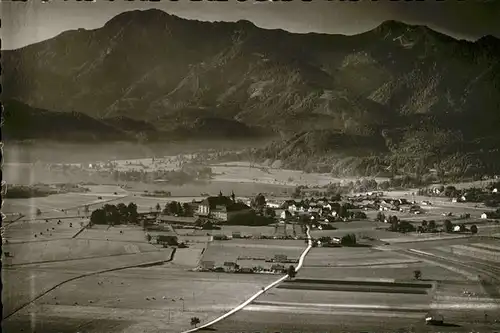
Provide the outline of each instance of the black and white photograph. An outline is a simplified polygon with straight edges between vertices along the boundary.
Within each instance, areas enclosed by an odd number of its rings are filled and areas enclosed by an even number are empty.
[[[61,333],[500,333],[500,0],[427,1],[355,0],[178,0],[149,1],[1,0],[1,232],[2,332]]]

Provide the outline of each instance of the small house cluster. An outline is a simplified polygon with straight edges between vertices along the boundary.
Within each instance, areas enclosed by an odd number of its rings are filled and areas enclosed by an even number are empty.
[[[286,273],[286,269],[292,264],[297,264],[300,260],[288,258],[286,255],[281,254],[277,254],[271,258],[257,258],[242,256],[238,257],[236,261],[225,261],[222,265],[218,264],[214,261],[201,261],[199,267],[195,270],[200,271],[222,272],[229,273],[245,273],[249,274],[253,273],[268,274],[279,274]],[[258,264],[255,265],[250,265],[251,261],[258,261],[267,263],[268,264],[263,266]]]

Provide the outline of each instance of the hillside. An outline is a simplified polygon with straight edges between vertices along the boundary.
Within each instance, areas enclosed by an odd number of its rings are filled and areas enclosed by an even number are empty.
[[[258,129],[250,127],[235,120],[205,117],[200,117],[193,121],[187,122],[178,122],[171,128],[160,131],[151,123],[144,121],[121,116],[97,119],[80,112],[66,112],[52,111],[32,107],[19,101],[10,99],[3,102],[4,109],[5,125],[2,129],[2,133],[5,139],[10,141],[29,140],[37,139],[85,143],[108,141],[152,142],[159,141],[182,141],[196,139],[247,139],[259,136],[266,133]]]
[[[114,126],[110,123],[102,122],[82,113],[74,112],[55,112],[31,107],[23,103],[13,100],[7,100],[3,102],[4,110],[5,123],[2,131],[3,139],[8,141],[17,140],[26,140],[43,138],[50,140],[65,140],[87,142],[114,141],[129,140],[131,139],[124,130]]]
[[[401,151],[409,140],[402,133],[418,133],[421,123],[429,132],[452,133],[464,143],[453,148],[451,153],[478,148],[478,142],[496,145],[500,120],[500,41],[489,35],[475,42],[459,41],[425,27],[387,21],[371,31],[353,36],[318,34],[295,34],[280,30],[264,30],[247,21],[233,23],[186,20],[158,10],[126,12],[116,16],[99,29],[67,31],[51,39],[16,50],[1,52],[5,70],[4,94],[34,107],[62,111],[72,110],[99,119],[123,117],[152,124],[155,130],[168,133],[164,138],[217,136],[222,137],[278,132],[285,140],[274,146],[273,156],[296,147],[297,143],[289,144],[298,134],[307,137],[346,136],[331,146],[329,140],[304,140],[302,146],[321,144],[323,148],[304,148],[304,157],[345,149],[344,142],[363,142],[362,149],[377,153]],[[379,142],[385,142],[387,146],[380,148]]]

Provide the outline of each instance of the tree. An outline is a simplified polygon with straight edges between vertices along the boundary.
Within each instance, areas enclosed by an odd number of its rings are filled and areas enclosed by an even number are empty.
[[[111,225],[119,224],[121,220],[121,217],[119,212],[117,206],[108,204],[102,206],[106,216],[106,221]]]
[[[472,225],[470,228],[470,230],[472,234],[476,234],[478,231],[478,229],[476,225]]]
[[[116,206],[121,218],[121,220],[125,221],[129,221],[129,211],[127,206],[124,203],[120,203]]]
[[[341,245],[349,246],[356,245],[356,238],[355,234],[347,234],[341,238]]]
[[[428,224],[427,220],[423,220],[421,224],[422,229],[423,231],[427,231],[428,229]]]
[[[416,270],[412,273],[414,273],[414,278],[418,280],[421,278],[421,272],[420,270]]]
[[[133,223],[137,223],[138,219],[137,205],[135,203],[131,202],[130,202],[127,207],[128,210],[129,222]]]
[[[178,203],[176,201],[172,201],[168,203],[168,210],[169,214],[175,215],[179,213],[178,207]]]
[[[184,216],[184,212],[183,207],[180,202],[178,202],[176,203],[177,207],[177,214],[181,216]]]
[[[384,222],[385,220],[385,215],[381,212],[380,211],[377,213],[376,220],[377,221]]]
[[[190,204],[186,202],[182,204],[183,214],[183,215],[188,217],[192,217],[193,215],[193,210]]]
[[[432,221],[429,221],[428,228],[431,232],[436,230],[436,222],[434,220],[430,220]]]
[[[444,223],[444,227],[446,232],[449,233],[453,231],[453,225],[451,221],[449,220],[445,220]]]
[[[260,193],[254,198],[253,202],[253,206],[258,210],[262,210],[266,205],[266,200],[265,196],[261,193]]]
[[[96,209],[91,213],[90,222],[92,224],[106,224],[106,214],[103,209]]]
[[[448,197],[451,197],[456,195],[457,193],[457,189],[453,186],[447,186],[444,190],[444,195]]]
[[[296,275],[296,270],[294,266],[292,265],[290,265],[287,271],[287,273],[290,278],[294,278]]]
[[[390,188],[390,184],[389,181],[384,181],[380,183],[379,183],[378,187],[380,188],[378,189],[384,190],[388,190]]]
[[[269,207],[266,207],[265,211],[265,215],[271,217],[275,217],[276,215],[275,210]]]
[[[36,215],[39,216],[43,213],[41,211],[38,207],[36,210]]]
[[[389,223],[391,224],[390,229],[392,231],[398,231],[399,229],[399,221],[397,217],[398,216],[389,216]]]
[[[360,211],[356,211],[358,212],[350,212],[350,217],[357,219],[366,219],[367,217],[367,216],[364,212]]]
[[[349,217],[348,216],[348,211],[347,206],[346,204],[342,204],[339,209],[338,214],[341,218]]]
[[[300,187],[296,187],[294,190],[294,192],[292,194],[292,198],[297,198],[301,197],[301,189]]]
[[[198,327],[196,326],[200,323],[200,319],[197,317],[192,317],[191,320],[191,325],[195,327]]]
[[[89,216],[88,215],[89,211],[90,213],[89,205],[85,205],[84,210],[85,215]]]
[[[161,209],[161,207],[159,203],[157,203],[155,207],[157,212],[159,213]]]

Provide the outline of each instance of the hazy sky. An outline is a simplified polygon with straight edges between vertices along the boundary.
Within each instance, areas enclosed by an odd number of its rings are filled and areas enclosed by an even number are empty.
[[[105,22],[121,12],[134,9],[158,8],[181,17],[212,21],[235,21],[241,19],[247,19],[264,28],[280,28],[295,32],[318,32],[348,34],[354,34],[368,30],[389,19],[399,20],[407,23],[424,24],[434,29],[451,35],[458,38],[476,39],[484,35],[490,34],[500,38],[500,0],[448,0],[444,1],[430,0],[407,2],[403,0],[396,2],[387,0],[350,2],[319,0],[308,2],[293,0],[286,2],[260,2],[256,0],[218,2],[204,1],[199,2],[187,0],[172,1],[166,0],[151,3],[137,0],[130,2],[122,0],[113,1],[99,0],[92,2],[54,0],[45,4],[38,0],[30,0],[26,3],[0,0],[2,24],[1,31],[2,49],[11,49],[20,47],[52,37],[64,31],[79,28],[93,29],[103,26]]]

